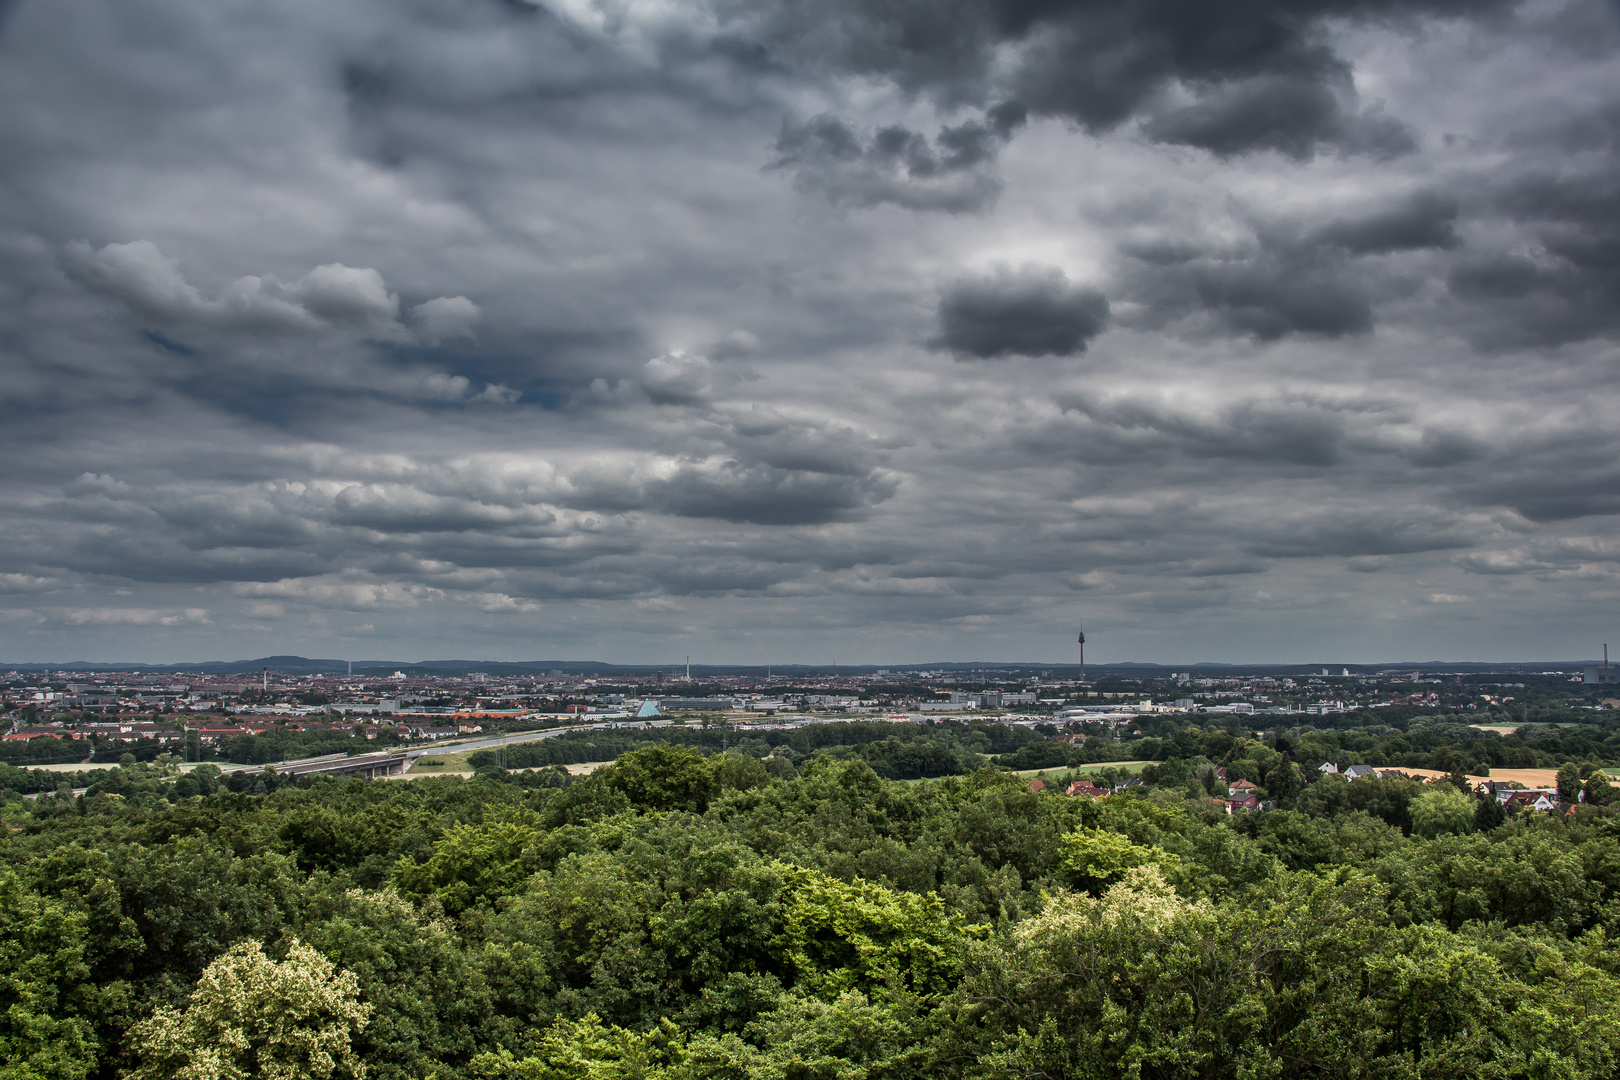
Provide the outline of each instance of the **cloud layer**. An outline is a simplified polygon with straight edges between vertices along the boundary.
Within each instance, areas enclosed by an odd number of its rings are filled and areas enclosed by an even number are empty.
[[[265,654],[897,661],[996,656],[1064,660],[1081,616],[1101,658],[1159,660],[1584,656],[1606,637],[1620,586],[1620,89],[1620,18],[1601,0],[1118,2],[690,0],[658,5],[347,0],[200,10],[164,0],[21,2],[0,25],[0,403],[0,655],[17,659],[167,659]]]

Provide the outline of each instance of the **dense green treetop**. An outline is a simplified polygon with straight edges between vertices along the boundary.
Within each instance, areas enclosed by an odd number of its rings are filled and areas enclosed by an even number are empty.
[[[1615,1076],[1620,1053],[1620,812],[1594,798],[1567,816],[1505,811],[1447,783],[1322,777],[1311,763],[1339,731],[1259,737],[1214,729],[1159,730],[1150,783],[1100,801],[1032,791],[1025,779],[980,763],[998,744],[972,725],[907,741],[886,725],[850,725],[853,741],[739,743],[735,733],[705,732],[618,752],[615,764],[575,778],[548,760],[529,773],[485,761],[477,777],[395,781],[255,779],[247,790],[207,766],[181,777],[172,762],[137,763],[96,774],[83,797],[56,788],[8,794],[0,857],[0,1077],[369,1076],[386,1080],[509,1078],[857,1080],[908,1077]],[[1256,777],[1277,809],[1229,815],[1205,785],[1215,764]],[[1001,754],[1047,743],[1002,737]],[[1603,791],[1589,765],[1574,781]]]

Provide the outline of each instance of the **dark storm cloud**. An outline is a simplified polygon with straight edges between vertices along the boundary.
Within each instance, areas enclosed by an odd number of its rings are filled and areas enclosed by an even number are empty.
[[[1620,154],[1611,153],[1597,160],[1561,173],[1538,172],[1502,183],[1490,207],[1497,217],[1523,230],[1531,243],[1465,252],[1448,278],[1452,293],[1477,312],[1471,336],[1490,349],[1564,343],[1620,333],[1620,306],[1613,302],[1620,290]]]
[[[1070,282],[1061,269],[1027,266],[1017,270],[1002,268],[987,276],[963,281],[948,289],[938,308],[940,332],[933,345],[965,357],[992,359],[1013,355],[1036,356],[1074,356],[1085,352],[1090,342],[1105,330],[1109,314],[1109,303],[1102,293]]]
[[[1381,157],[1408,152],[1417,144],[1402,122],[1359,108],[1349,65],[1327,42],[1326,26],[1333,20],[1367,24],[1418,17],[1478,18],[1511,6],[1506,3],[1469,4],[1450,0],[1398,4],[1385,0],[1321,0],[1304,6],[1275,0],[1107,0],[1085,4],[1072,0],[962,0],[944,4],[919,4],[898,0],[845,0],[830,4],[783,0],[754,15],[764,35],[810,62],[861,76],[888,78],[909,92],[930,94],[942,102],[981,101],[998,92],[1020,101],[1035,115],[1062,117],[1100,134],[1142,115],[1150,138],[1202,147],[1223,156],[1267,149],[1305,160],[1320,147]],[[1167,102],[1170,90],[1192,99],[1184,104]],[[998,68],[997,56],[1016,57]]]
[[[709,519],[766,525],[804,525],[863,519],[872,508],[893,496],[898,486],[894,476],[869,469],[853,471],[785,467],[730,456],[675,462],[649,471],[574,476],[574,491],[559,497],[559,502],[574,508],[608,513],[649,512],[683,518]]]
[[[1267,75],[1253,78],[1204,94],[1195,104],[1160,111],[1146,121],[1143,131],[1155,141],[1199,147],[1222,157],[1270,149],[1299,161],[1310,159],[1321,145],[1330,145],[1344,152],[1391,158],[1417,149],[1412,131],[1398,120],[1373,112],[1357,112],[1347,71],[1336,80],[1317,73]]]
[[[1363,514],[1326,514],[1298,517],[1285,517],[1259,524],[1247,546],[1254,554],[1270,557],[1318,557],[1327,555],[1353,557],[1408,554],[1469,548],[1477,542],[1477,533],[1466,522],[1435,517],[1429,514]]]
[[[1479,504],[1508,506],[1533,522],[1554,522],[1620,514],[1620,441],[1613,432],[1587,423],[1551,435],[1513,440],[1494,455],[1493,468],[1469,482],[1462,490],[1463,496]]]
[[[1136,293],[1159,318],[1176,319],[1192,314],[1207,314],[1227,329],[1269,342],[1294,334],[1331,338],[1367,334],[1374,326],[1371,290],[1353,267],[1317,246],[1296,244],[1288,238],[1262,233],[1253,248],[1234,250],[1201,251],[1195,248],[1132,245],[1125,252],[1138,263],[1131,275]]]
[[[1478,460],[1488,455],[1492,447],[1483,439],[1470,433],[1440,429],[1429,429],[1424,431],[1417,446],[1410,449],[1406,454],[1407,459],[1414,465],[1424,468],[1446,468]]]
[[[729,417],[725,441],[734,450],[746,458],[777,469],[866,478],[871,476],[879,461],[870,438],[849,427],[831,422],[814,423],[792,420],[776,409],[755,404],[745,412]]]
[[[1122,654],[1201,655],[1211,637],[1252,653],[1350,641],[1346,627],[1375,625],[1391,655],[1422,597],[1478,597],[1534,580],[1512,603],[1560,626],[1620,595],[1614,372],[1616,72],[1582,0],[1537,5],[1258,0],[842,0],[601,6],[592,2],[260,4],[249,36],[231,11],[156,0],[72,0],[20,7],[0,48],[0,409],[0,646],[14,654],[262,653],[271,639],[324,655],[412,652],[653,658],[676,636],[745,660],[861,645],[877,660],[1066,649],[1077,601]]]
[[[642,510],[682,517],[768,525],[804,525],[863,519],[872,507],[892,498],[899,486],[896,477],[881,467],[867,437],[842,425],[791,419],[774,409],[755,406],[735,417],[713,412],[686,429],[691,451],[684,456],[643,462],[633,470],[582,470],[567,477],[572,493],[560,496],[568,505],[612,511]],[[698,451],[706,444],[712,449],[705,455]]]
[[[672,476],[649,485],[648,498],[654,507],[679,517],[706,518],[766,525],[802,525],[860,519],[871,506],[894,495],[895,481],[880,475],[858,476],[776,468],[762,464],[750,465],[729,461],[683,465]]]
[[[1214,246],[1187,239],[1164,238],[1124,244],[1127,278],[1134,284],[1133,297],[1146,304],[1159,320],[1173,320],[1200,313],[1224,328],[1268,343],[1292,335],[1333,338],[1368,334],[1375,326],[1375,304],[1411,291],[1378,262],[1378,257],[1450,252],[1463,247],[1457,226],[1462,211],[1458,199],[1426,188],[1355,214],[1333,216],[1325,225],[1310,227],[1295,221],[1257,219],[1249,223],[1250,240]]]
[[[1309,260],[1278,258],[1234,263],[1218,260],[1193,268],[1187,278],[1200,303],[1234,328],[1249,333],[1261,340],[1274,340],[1293,333],[1335,337],[1370,332],[1373,323],[1370,300],[1364,288],[1349,275],[1326,272]]]
[[[1321,229],[1314,238],[1318,243],[1334,246],[1356,255],[1378,254],[1425,249],[1453,249],[1461,244],[1456,229],[1460,206],[1454,198],[1435,192],[1420,192],[1400,204],[1362,217],[1337,219]]]
[[[997,151],[1023,121],[1022,108],[1005,106],[989,111],[984,120],[943,127],[932,143],[923,135],[901,126],[882,127],[865,140],[843,121],[827,114],[799,124],[785,119],[770,168],[792,171],[797,189],[822,196],[832,203],[867,206],[889,203],[916,210],[940,210],[954,213],[981,209],[997,197],[1002,185],[985,170],[994,162]]]

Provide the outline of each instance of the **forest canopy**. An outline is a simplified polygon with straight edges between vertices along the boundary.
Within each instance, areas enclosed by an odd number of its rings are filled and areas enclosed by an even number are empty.
[[[1437,752],[1421,731],[1261,738],[1202,728],[1147,735],[1160,743],[1150,782],[1095,801],[1041,790],[985,761],[1049,742],[960,731],[904,741],[884,725],[838,725],[860,733],[846,743],[707,746],[708,733],[620,749],[613,764],[576,778],[551,762],[484,761],[475,779],[295,780],[268,773],[247,789],[209,764],[182,776],[170,762],[136,762],[97,774],[87,790],[7,791],[0,878],[0,1076],[22,1078],[297,1076],[384,1078],[753,1078],[787,1080],[940,1077],[1612,1076],[1620,1065],[1620,847],[1620,815],[1596,798],[1566,814],[1484,812],[1485,799],[1451,782],[1323,777],[1312,767],[1322,746],[1348,754]],[[1258,773],[1273,809],[1231,815],[1212,794],[1221,770]]]

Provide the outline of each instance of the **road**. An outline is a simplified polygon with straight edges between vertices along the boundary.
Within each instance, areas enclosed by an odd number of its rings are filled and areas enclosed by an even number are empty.
[[[538,731],[449,742],[394,752],[381,751],[352,757],[340,754],[323,755],[272,763],[275,770],[282,774],[316,774],[326,771],[363,771],[374,763],[380,766],[386,765],[384,759],[398,757],[412,760],[425,756],[441,756],[479,749],[491,749],[588,730],[639,729],[668,726],[672,722],[667,719],[653,720],[627,720],[604,723],[584,724]],[[244,772],[261,773],[266,766],[219,763],[224,773]],[[87,788],[76,788],[71,791],[76,796],[84,794]],[[61,769],[67,772],[72,766]]]
[[[604,724],[588,724],[501,736],[495,736],[472,741],[462,741],[413,749],[404,752],[410,757],[439,756],[472,750],[494,748],[559,736],[573,732],[608,729],[638,729],[667,726],[672,722],[668,720],[651,720],[645,721],[627,720]]]

